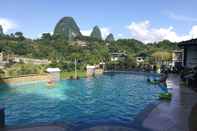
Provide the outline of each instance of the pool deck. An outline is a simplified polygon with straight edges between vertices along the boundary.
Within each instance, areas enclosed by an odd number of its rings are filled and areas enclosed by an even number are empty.
[[[172,92],[173,96],[172,100],[169,102],[162,101],[152,109],[148,111],[148,114],[145,113],[145,116],[142,112],[143,116],[137,120],[138,125],[136,127],[135,123],[135,121],[131,127],[116,126],[110,125],[100,125],[88,128],[81,130],[82,131],[189,131],[189,118],[192,107],[197,103],[197,93],[196,93],[190,89],[183,87],[180,88],[180,81],[178,76],[174,75],[169,75],[168,84],[170,85],[167,85],[173,88],[169,90]],[[63,126],[57,125],[47,125],[43,126],[37,126],[22,128],[10,128],[2,130],[0,129],[2,131],[73,131],[73,129],[67,128]]]
[[[172,89],[170,92],[172,92],[173,96],[173,98],[171,102],[162,102],[154,109],[153,110],[144,121],[143,123],[143,127],[150,129],[152,131],[189,131],[189,118],[192,108],[197,102],[197,93],[193,91],[190,89],[184,87],[180,87],[180,81],[178,76],[174,75],[170,75],[168,81],[173,88]]]

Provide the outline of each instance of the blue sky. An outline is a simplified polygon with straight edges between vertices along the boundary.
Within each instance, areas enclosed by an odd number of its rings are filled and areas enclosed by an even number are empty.
[[[1,0],[0,5],[0,24],[2,24],[6,33],[14,32],[19,31],[23,32],[25,36],[33,38],[37,38],[41,33],[46,32],[52,32],[58,20],[64,16],[71,16],[75,19],[81,30],[84,34],[88,35],[91,30],[93,26],[97,25],[102,28],[102,30],[104,37],[111,31],[117,38],[135,38],[142,41],[147,42],[158,41],[164,39],[168,39],[172,41],[179,41],[192,38],[197,36],[197,13],[196,15],[197,10],[196,5],[197,5],[197,1],[193,0],[96,0],[28,0]]]

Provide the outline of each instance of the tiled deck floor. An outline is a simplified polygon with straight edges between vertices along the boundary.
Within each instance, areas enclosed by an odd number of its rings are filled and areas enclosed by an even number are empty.
[[[148,116],[144,121],[143,126],[154,131],[189,131],[188,125],[188,118],[190,114],[193,105],[194,106],[197,102],[197,93],[189,89],[184,87],[180,88],[179,83],[179,77],[174,75],[170,75],[168,81],[173,88],[171,91],[173,94],[173,98],[171,102],[161,102]]]
[[[179,85],[179,77],[174,75],[170,75],[168,81],[170,85],[168,85],[173,87],[171,91],[173,94],[173,98],[171,102],[162,102],[155,108],[151,111],[151,112],[145,119],[142,123],[142,126],[148,130],[155,131],[189,131],[188,126],[188,118],[193,105],[197,102],[197,93],[196,93],[191,90],[187,88],[180,88]],[[71,131],[60,126],[39,126],[41,127],[36,127],[20,129],[15,129],[5,130],[8,131],[65,131]],[[123,127],[113,126],[108,126],[104,125],[106,126],[97,126],[82,130],[83,131],[138,131],[140,130]]]

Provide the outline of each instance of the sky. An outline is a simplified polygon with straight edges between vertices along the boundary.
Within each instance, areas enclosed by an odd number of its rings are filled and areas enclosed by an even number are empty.
[[[133,38],[142,41],[146,43],[151,42],[157,42],[166,39],[175,42],[186,40],[193,38],[197,38],[197,12],[197,7],[196,9],[197,1],[195,0],[0,0],[0,25],[2,25],[5,33],[9,34],[17,31],[21,31],[27,37],[35,39],[40,37],[42,33],[49,32],[53,32],[54,28],[56,24],[62,17],[67,16],[72,16],[75,20],[80,28],[81,32],[85,35],[89,35],[93,27],[97,24],[100,28],[104,39],[109,33],[113,33],[116,39],[121,38]]]

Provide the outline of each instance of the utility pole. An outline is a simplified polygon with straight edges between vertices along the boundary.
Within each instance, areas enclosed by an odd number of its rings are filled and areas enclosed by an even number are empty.
[[[75,79],[77,79],[77,59],[75,57]]]

